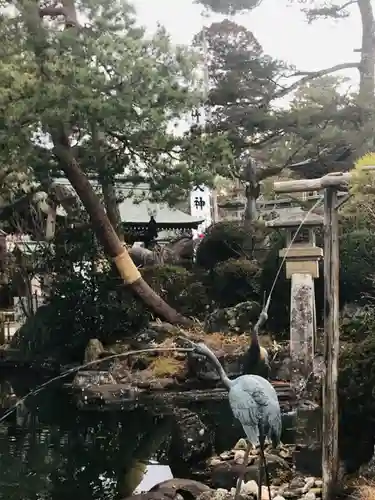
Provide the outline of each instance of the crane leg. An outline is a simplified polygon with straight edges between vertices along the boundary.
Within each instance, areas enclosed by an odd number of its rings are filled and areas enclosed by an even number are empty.
[[[243,465],[237,481],[235,494],[234,496],[234,500],[238,500],[240,495],[242,482],[245,476],[248,463],[248,460],[251,448],[252,448],[252,443],[248,442],[243,461]]]
[[[267,462],[266,461],[264,449],[265,441],[264,437],[261,434],[260,439],[260,458],[259,462],[260,474],[261,477],[262,462],[263,462],[264,470],[265,471],[266,483],[268,491],[269,496],[269,500],[271,500],[270,479]],[[259,479],[259,493],[258,500],[261,500],[261,482]]]

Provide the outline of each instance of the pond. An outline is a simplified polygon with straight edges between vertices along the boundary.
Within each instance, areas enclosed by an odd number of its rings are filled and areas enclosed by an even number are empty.
[[[55,385],[30,398],[15,412],[0,423],[0,500],[66,500],[71,496],[79,494],[81,500],[110,500],[130,496],[142,479],[146,466],[154,461],[160,464],[169,465],[175,477],[191,477],[191,467],[180,454],[175,419],[168,415],[155,415],[151,409],[138,409],[127,412],[82,412],[73,407],[59,386]],[[213,451],[220,452],[231,448],[238,438],[242,436],[241,428],[235,424],[227,400],[215,403],[192,404],[190,409],[197,413],[210,432]],[[3,412],[18,398],[22,397],[42,383],[43,379],[27,372],[3,371],[0,375],[0,404]],[[160,481],[168,477],[164,475],[168,469],[159,468]],[[283,441],[288,442],[288,428]]]

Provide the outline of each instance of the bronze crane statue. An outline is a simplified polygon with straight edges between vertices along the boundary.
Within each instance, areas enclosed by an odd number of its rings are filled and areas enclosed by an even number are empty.
[[[243,469],[238,479],[235,496],[236,500],[240,494],[241,484],[246,472],[247,463],[251,447],[260,446],[259,475],[259,491],[258,498],[261,498],[261,486],[262,466],[263,462],[269,496],[271,500],[270,481],[264,450],[266,438],[270,438],[275,448],[280,442],[282,427],[281,413],[276,391],[272,385],[263,377],[256,375],[242,375],[233,380],[229,379],[221,364],[213,352],[202,342],[196,344],[184,338],[192,347],[194,353],[204,356],[209,359],[216,368],[222,382],[228,391],[228,398],[234,417],[240,421],[248,441],[248,446],[244,458]]]

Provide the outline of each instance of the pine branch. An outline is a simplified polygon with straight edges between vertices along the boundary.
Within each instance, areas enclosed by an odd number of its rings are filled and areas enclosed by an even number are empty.
[[[306,14],[308,22],[310,23],[319,18],[331,18],[335,19],[348,17],[349,13],[345,11],[348,7],[357,3],[357,0],[349,0],[349,1],[340,6],[334,4],[330,6],[326,6],[318,8],[306,9],[302,9]]]
[[[359,62],[348,62],[339,64],[326,68],[316,71],[304,72],[300,71],[295,73],[290,77],[302,76],[302,78],[295,82],[291,85],[282,89],[274,95],[273,99],[277,99],[285,96],[299,87],[314,79],[317,79],[330,74],[336,72],[347,69],[359,69]]]

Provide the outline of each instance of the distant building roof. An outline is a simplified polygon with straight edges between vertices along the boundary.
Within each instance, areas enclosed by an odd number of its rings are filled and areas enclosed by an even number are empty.
[[[135,184],[120,182],[116,184],[116,189],[124,199],[119,204],[119,210],[121,219],[125,226],[137,227],[148,225],[151,216],[153,216],[159,228],[164,229],[187,228],[197,228],[199,224],[203,222],[205,218],[197,218],[183,212],[164,203],[155,203],[149,200],[150,196],[150,189],[148,183]],[[53,180],[57,183],[66,186],[70,186],[69,181],[63,177]],[[92,186],[97,187],[99,183],[95,180],[91,180]]]

